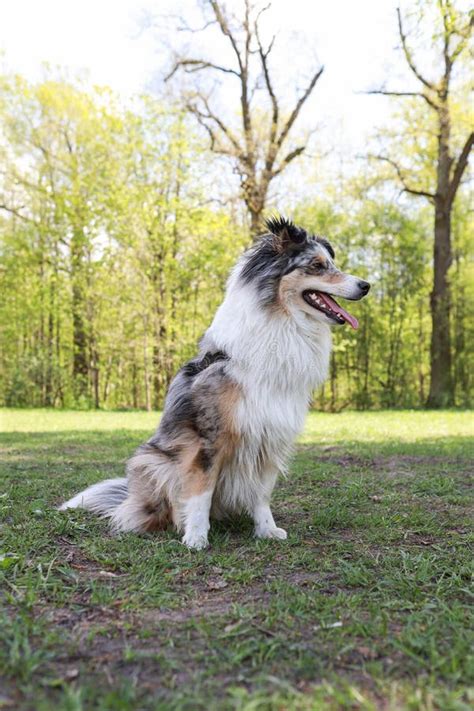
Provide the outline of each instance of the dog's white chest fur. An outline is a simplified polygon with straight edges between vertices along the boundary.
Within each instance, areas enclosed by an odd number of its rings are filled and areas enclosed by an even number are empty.
[[[277,473],[284,471],[294,440],[301,431],[314,389],[323,382],[327,375],[331,346],[331,335],[329,327],[311,321],[303,316],[300,322],[279,316],[271,319],[256,308],[251,290],[236,288],[231,290],[218,312],[205,338],[230,356],[229,374],[240,386],[242,397],[237,407],[236,424],[242,441],[233,460],[222,473],[216,492],[219,503],[225,509],[250,509],[267,485],[271,491]],[[237,298],[239,309],[235,308]]]

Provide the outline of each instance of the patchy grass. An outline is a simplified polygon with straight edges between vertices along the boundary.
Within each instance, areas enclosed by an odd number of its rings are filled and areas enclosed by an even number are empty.
[[[125,459],[153,429],[157,415],[142,413],[103,413],[3,410],[0,516],[1,617],[0,622],[0,708],[114,711],[188,709],[262,711],[321,711],[341,709],[471,709],[474,695],[469,687],[473,664],[469,619],[472,503],[469,488],[473,456],[471,414],[456,412],[407,412],[312,414],[298,446],[290,478],[279,483],[274,500],[275,520],[289,530],[288,542],[254,541],[248,520],[212,527],[208,552],[188,552],[172,533],[151,537],[110,536],[105,523],[83,512],[58,513],[53,506],[88,484],[122,472]]]

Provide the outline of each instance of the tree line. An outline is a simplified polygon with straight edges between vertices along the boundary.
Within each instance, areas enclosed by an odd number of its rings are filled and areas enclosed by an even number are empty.
[[[223,294],[227,273],[240,251],[251,243],[266,211],[283,208],[272,200],[270,189],[305,152],[308,137],[298,134],[297,120],[323,69],[317,66],[293,107],[279,99],[270,61],[276,38],[263,41],[261,24],[267,11],[244,0],[242,14],[231,15],[219,1],[204,3],[206,30],[219,32],[229,44],[233,65],[218,64],[208,57],[178,52],[170,61],[168,84],[185,72],[192,82],[179,87],[179,98],[172,103],[146,95],[124,102],[106,88],[92,88],[79,81],[53,76],[36,84],[14,75],[1,76],[0,121],[0,333],[0,402],[9,406],[159,408],[171,378],[183,361],[191,357]],[[470,405],[472,388],[472,328],[469,317],[473,286],[469,279],[470,227],[469,195],[462,182],[472,140],[466,130],[468,111],[462,82],[457,81],[454,69],[465,61],[466,19],[447,2],[440,2],[438,16],[442,66],[440,77],[425,77],[419,70],[402,19],[398,16],[402,54],[421,86],[420,91],[397,91],[385,87],[372,90],[401,98],[394,117],[395,135],[385,129],[360,170],[334,190],[330,184],[317,186],[314,199],[306,195],[293,207],[291,216],[316,233],[327,235],[336,246],[338,263],[372,282],[371,298],[357,306],[362,329],[356,334],[337,331],[328,384],[314,398],[325,409]],[[208,74],[235,82],[240,96],[239,113],[234,118],[214,106],[206,83]],[[221,186],[220,175],[233,166],[238,179],[233,193]],[[267,97],[256,105],[253,97],[258,90]],[[421,104],[432,107],[428,117]]]

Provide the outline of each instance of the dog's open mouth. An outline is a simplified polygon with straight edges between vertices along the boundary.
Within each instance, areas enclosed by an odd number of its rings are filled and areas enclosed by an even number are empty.
[[[359,325],[358,320],[344,309],[330,296],[326,293],[313,290],[307,290],[303,292],[303,299],[312,307],[322,312],[327,316],[339,324],[349,323],[353,329],[357,329]]]

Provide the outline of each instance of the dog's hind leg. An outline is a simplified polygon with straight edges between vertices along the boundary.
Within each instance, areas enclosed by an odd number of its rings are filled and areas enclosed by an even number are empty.
[[[141,446],[127,463],[128,489],[128,496],[113,512],[110,518],[112,527],[116,531],[134,531],[138,533],[144,533],[166,529],[172,521],[173,515],[168,493],[169,486],[174,474],[174,465],[168,456],[147,443]]]

